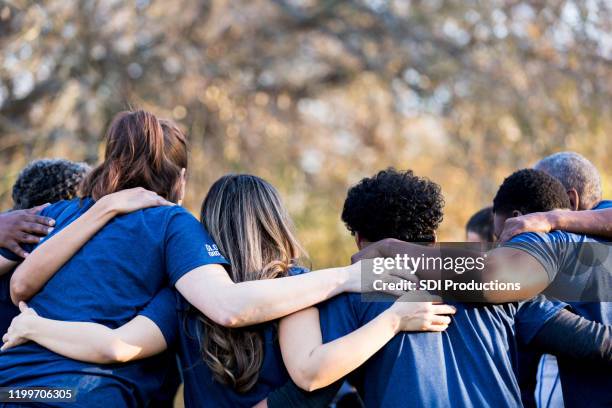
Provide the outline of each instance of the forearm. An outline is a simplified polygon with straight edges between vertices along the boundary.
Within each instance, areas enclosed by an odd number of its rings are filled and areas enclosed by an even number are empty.
[[[445,262],[434,263],[435,267],[427,268],[417,268],[416,274],[420,280],[451,280],[458,283],[463,282],[489,283],[494,282],[512,284],[520,284],[520,290],[479,290],[470,291],[459,289],[446,289],[436,293],[445,298],[466,302],[503,303],[525,300],[539,294],[548,284],[548,278],[541,266],[533,257],[519,250],[503,248],[490,251],[480,250],[475,246],[461,247],[440,245],[430,246],[424,246],[396,240],[391,240],[382,247],[381,253],[386,257],[394,257],[398,255],[416,258],[465,259],[483,259],[483,267],[465,271],[459,274],[454,270],[449,270],[444,267]]]
[[[553,230],[561,230],[581,234],[595,235],[609,238],[612,237],[612,209],[603,209],[601,210],[571,211],[553,211],[546,214]]]
[[[544,352],[559,356],[582,360],[588,360],[598,363],[612,365],[612,327],[588,320],[567,310],[562,310],[549,320],[536,335],[530,344]]]
[[[224,270],[216,273],[224,274],[227,281],[214,287],[212,276],[214,271],[193,271],[179,280],[176,285],[177,290],[195,307],[218,324],[228,327],[242,327],[278,319],[326,300],[355,286],[350,277],[349,267],[321,270],[290,277],[233,283],[228,279]]]
[[[15,271],[11,279],[11,299],[16,305],[21,301],[26,301],[39,291],[54,274],[95,234],[114,217],[114,213],[104,202],[99,202],[81,216],[38,247],[34,253],[27,257]]]
[[[26,338],[60,355],[76,360],[93,363],[106,364],[129,361],[139,354],[140,348],[126,344],[116,337],[113,330],[102,325],[88,322],[65,322],[37,317],[30,327]]]
[[[293,379],[303,390],[312,391],[327,386],[344,377],[360,366],[392,339],[399,330],[400,319],[393,313],[387,310],[368,323],[357,330],[347,335],[328,343],[319,345],[303,356],[300,361],[292,364],[297,370],[297,376]]]

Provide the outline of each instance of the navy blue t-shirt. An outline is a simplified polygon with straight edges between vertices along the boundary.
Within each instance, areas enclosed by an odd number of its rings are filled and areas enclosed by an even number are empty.
[[[603,209],[612,208],[612,200],[603,200],[599,202],[598,205],[593,208],[593,210],[598,210]]]
[[[184,383],[184,396],[185,406],[189,408],[202,407],[225,407],[229,408],[238,407],[251,407],[266,398],[273,391],[289,381],[289,377],[283,362],[277,336],[277,326],[275,322],[266,323],[257,326],[263,336],[264,352],[263,362],[256,385],[246,393],[239,393],[231,388],[216,381],[209,367],[203,359],[201,351],[201,341],[204,334],[197,320],[197,315],[190,311],[189,303],[177,292],[176,306],[178,314],[179,328],[179,342],[178,346]],[[305,268],[296,268],[290,269],[290,275],[294,276],[306,272]]]
[[[18,308],[13,304],[10,298],[10,278],[13,273],[8,273],[0,276],[0,336],[4,334],[7,330],[12,320],[19,312]]]
[[[174,326],[168,324],[157,304],[164,301],[155,298],[162,288],[172,285],[185,274],[202,265],[228,263],[217,253],[215,244],[200,223],[180,206],[151,208],[116,217],[85,244],[48,282],[28,303],[43,317],[67,321],[81,321],[99,323],[111,328],[120,327],[141,313],[146,313],[160,328],[166,337],[172,342]],[[161,356],[127,364],[113,365],[100,365],[78,362],[57,355],[35,344],[28,343],[0,354],[0,386],[48,386],[77,388],[77,406],[142,406],[163,379],[165,368],[160,362]],[[59,202],[43,210],[42,215],[56,219],[54,234],[76,219],[94,204],[91,199],[77,200]],[[2,255],[10,258],[12,254],[2,251]]]
[[[593,245],[610,245],[600,238],[559,231],[554,231],[548,234],[532,233],[520,234],[504,245],[524,250],[538,260],[549,274],[552,283],[545,292],[554,291],[561,293],[566,289],[575,290],[579,293],[600,294],[600,299],[608,299],[612,285],[612,271],[603,268],[598,263],[586,262],[582,259],[584,251]],[[608,368],[567,358],[559,357],[558,362],[565,407],[584,407],[586,401],[593,406],[612,406],[612,373]],[[571,310],[587,319],[608,325],[612,324],[612,302],[577,302],[567,301]]]
[[[521,407],[521,397],[516,374],[516,331],[528,342],[548,319],[554,315],[562,306],[543,301],[497,305],[453,304],[458,309],[447,330],[441,333],[400,333],[350,376],[350,380],[358,389],[366,406],[371,407],[481,407],[485,406],[506,407]],[[359,294],[343,294],[319,305],[320,322],[324,344],[339,338],[366,324],[392,305],[393,302],[364,302]],[[517,316],[522,316],[522,324],[516,324]]]

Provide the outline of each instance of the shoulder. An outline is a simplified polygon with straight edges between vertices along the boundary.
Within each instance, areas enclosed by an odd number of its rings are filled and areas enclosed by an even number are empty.
[[[296,265],[289,267],[288,275],[291,276],[296,276],[304,274],[310,272],[310,270],[308,268],[297,265]]]
[[[178,230],[182,229],[193,230],[202,230],[203,227],[199,220],[186,209],[181,206],[178,205],[174,206],[162,206],[149,208],[141,210],[146,222],[161,223],[165,224],[167,230]]]
[[[599,202],[598,205],[593,208],[593,210],[598,210],[612,208],[612,200],[603,200]]]
[[[556,230],[548,233],[530,232],[520,234],[514,237],[508,242],[503,244],[503,246],[517,246],[514,244],[522,244],[543,243],[541,244],[552,243],[578,242],[584,238],[583,236],[564,231]]]
[[[72,214],[83,210],[84,209],[88,208],[93,204],[93,200],[89,198],[76,198],[71,200],[63,200],[52,204],[41,211],[40,215],[46,216],[52,218],[57,218],[64,214],[68,213]]]

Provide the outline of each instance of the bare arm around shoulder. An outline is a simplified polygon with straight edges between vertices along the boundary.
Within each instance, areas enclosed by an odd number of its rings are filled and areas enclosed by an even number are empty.
[[[26,301],[36,294],[61,267],[84,245],[115,216],[145,208],[163,205],[174,205],[156,194],[141,188],[135,188],[111,194],[102,198],[80,217],[40,245],[16,268],[11,280],[10,291],[12,300],[16,305],[21,301]]]
[[[307,391],[313,391],[331,384],[347,375],[360,366],[392,339],[399,331],[445,331],[451,321],[449,316],[456,312],[452,306],[427,302],[413,302],[397,300],[391,307],[363,326],[349,334],[323,345],[318,308],[309,308],[282,319],[279,328],[279,338],[284,362],[293,381],[301,388]]]
[[[191,304],[215,322],[226,327],[242,327],[277,319],[321,302],[343,292],[357,292],[361,290],[361,276],[360,263],[346,266],[315,271],[296,276],[236,283],[232,281],[223,267],[216,264],[202,266],[188,273],[177,281],[176,288],[185,298]]]
[[[457,280],[473,279],[477,281],[488,282],[494,281],[512,283],[520,283],[520,290],[495,291],[491,290],[484,291],[479,295],[472,292],[458,290],[450,294],[459,301],[478,301],[490,303],[501,303],[525,300],[537,295],[549,285],[550,281],[548,274],[540,262],[534,257],[522,250],[508,247],[500,247],[486,253],[486,259],[483,270],[474,273],[456,274]],[[399,255],[406,255],[417,258],[421,256],[430,257],[441,257],[442,253],[439,247],[435,246],[428,247],[395,239],[384,239],[366,247],[352,257],[353,261],[380,257],[389,258]],[[470,249],[453,248],[445,249],[444,256],[465,257],[477,257],[484,256],[484,252],[477,252]],[[430,279],[439,279],[441,275],[439,270],[418,269],[416,273],[421,280]],[[406,272],[406,278],[410,278],[410,273]]]
[[[32,341],[56,353],[75,360],[100,364],[122,363],[145,358],[158,354],[167,349],[166,341],[161,331],[155,323],[145,316],[136,316],[133,320],[114,330],[100,324],[85,322],[67,322],[48,319],[38,316],[35,311],[21,302],[20,307],[21,313],[13,319],[11,325],[2,340],[4,344],[1,349],[3,351],[28,341]]]
[[[607,209],[578,211],[562,210],[556,210],[548,212],[537,212],[507,219],[504,224],[504,229],[500,237],[500,241],[504,242],[510,240],[513,236],[527,232],[540,232],[547,233],[553,230],[561,230],[579,234],[594,235],[608,238],[612,237],[612,208]]]

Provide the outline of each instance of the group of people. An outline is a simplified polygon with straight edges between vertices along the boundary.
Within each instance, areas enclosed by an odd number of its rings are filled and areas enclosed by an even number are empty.
[[[95,168],[62,160],[37,160],[21,172],[13,190],[14,210],[0,214],[0,330],[3,344],[0,356],[0,388],[46,387],[75,390],[74,407],[126,407],[171,406],[179,384],[183,383],[186,407],[302,407],[351,406],[382,407],[511,407],[552,405],[538,397],[538,365],[544,352],[557,357],[558,365],[547,370],[559,376],[563,402],[567,407],[612,405],[612,309],[607,301],[572,302],[546,295],[546,289],[564,280],[590,293],[610,291],[612,280],[604,264],[579,262],[580,244],[605,244],[612,234],[612,202],[602,200],[601,182],[595,167],[583,157],[566,151],[543,159],[532,169],[519,170],[505,179],[489,207],[475,215],[467,224],[467,240],[501,241],[488,252],[483,276],[498,281],[521,280],[521,291],[480,293],[478,302],[458,292],[440,302],[388,298],[373,302],[364,301],[361,293],[371,289],[361,283],[366,259],[406,254],[437,253],[436,231],[443,219],[444,199],[439,185],[424,177],[389,167],[349,188],[341,216],[357,247],[349,265],[309,272],[307,258],[278,192],[270,183],[254,175],[232,174],[217,179],[202,202],[199,221],[182,207],[188,165],[187,138],[175,124],[142,110],[117,114],[107,131],[104,161]],[[379,279],[395,282],[399,276],[384,273]],[[61,402],[46,401],[43,406],[63,406]],[[1,407],[22,406],[7,400]]]

